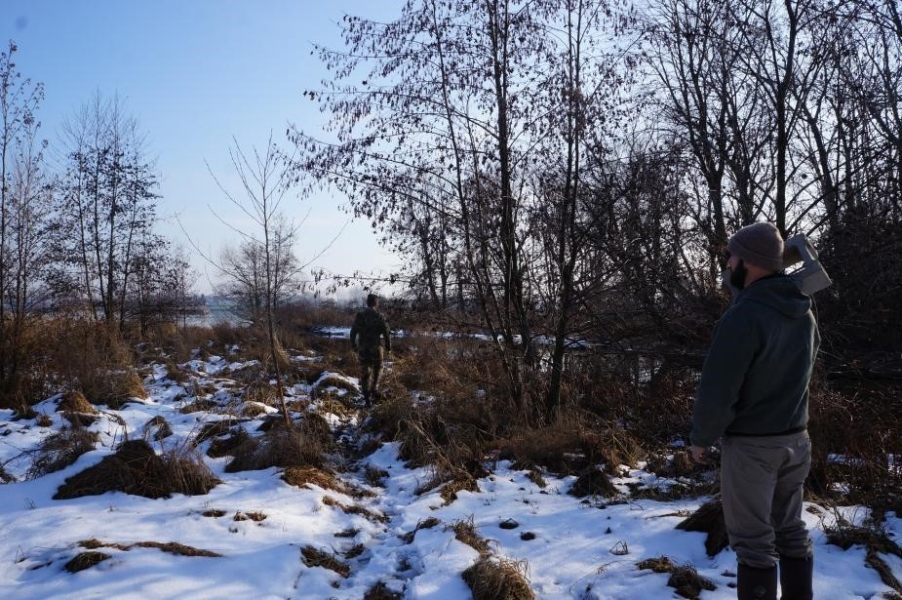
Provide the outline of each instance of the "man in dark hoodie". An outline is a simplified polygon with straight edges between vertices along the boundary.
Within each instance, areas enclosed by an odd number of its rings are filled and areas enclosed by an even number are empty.
[[[691,439],[693,459],[704,462],[706,449],[723,436],[721,470],[722,504],[730,543],[738,558],[737,589],[739,599],[776,599],[778,569],[783,600],[811,600],[813,559],[810,539],[802,518],[803,486],[810,467],[811,447],[807,432],[809,384],[820,340],[810,301],[791,278],[783,274],[783,240],[778,230],[770,223],[756,223],[740,229],[728,240],[728,267],[731,284],[741,292],[717,324],[703,370],[694,407]]]
[[[391,340],[389,326],[383,315],[377,310],[378,304],[378,297],[374,294],[368,294],[366,301],[367,307],[362,311],[357,313],[350,332],[350,340],[353,348],[357,351],[360,364],[360,382],[364,401],[368,406],[373,399],[378,400],[378,383],[382,367],[383,355],[383,348],[380,342],[384,339],[384,350],[391,353]]]

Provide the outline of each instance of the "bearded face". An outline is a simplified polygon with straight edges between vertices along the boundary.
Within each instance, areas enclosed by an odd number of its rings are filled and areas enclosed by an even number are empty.
[[[742,259],[738,259],[734,262],[732,267],[728,267],[730,271],[730,284],[740,290],[744,289],[746,277],[748,273],[747,267]]]

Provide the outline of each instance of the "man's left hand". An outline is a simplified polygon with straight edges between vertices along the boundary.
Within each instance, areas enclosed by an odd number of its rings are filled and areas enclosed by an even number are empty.
[[[691,455],[694,462],[698,464],[707,464],[709,461],[707,455],[708,451],[707,448],[697,446],[693,445],[691,448]]]

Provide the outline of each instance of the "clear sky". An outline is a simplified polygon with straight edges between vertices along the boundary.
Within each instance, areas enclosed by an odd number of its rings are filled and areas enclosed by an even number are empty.
[[[90,101],[97,91],[106,99],[118,94],[147,137],[147,154],[154,159],[161,182],[158,215],[166,220],[159,231],[188,248],[188,243],[173,217],[176,213],[195,242],[206,252],[216,256],[226,244],[234,244],[237,236],[215,218],[210,208],[241,229],[245,225],[229,210],[204,161],[232,191],[229,155],[233,135],[244,148],[264,148],[271,131],[276,143],[287,148],[285,131],[289,122],[316,133],[325,119],[310,100],[302,98],[302,90],[316,87],[326,73],[311,52],[313,42],[340,47],[339,23],[344,14],[390,18],[398,12],[401,0],[0,0],[0,39],[5,51],[8,39],[17,42],[16,65],[23,76],[44,84],[46,96],[40,111],[41,136],[57,147],[61,123]],[[296,252],[301,262],[307,262],[328,246],[350,217],[339,209],[345,198],[325,192],[303,199],[294,194],[285,200],[285,213],[303,223]],[[385,273],[398,266],[398,259],[378,246],[377,240],[366,221],[349,222],[338,240],[314,265],[347,276],[357,269]],[[196,257],[193,264],[201,274],[198,291],[206,292],[214,272]]]

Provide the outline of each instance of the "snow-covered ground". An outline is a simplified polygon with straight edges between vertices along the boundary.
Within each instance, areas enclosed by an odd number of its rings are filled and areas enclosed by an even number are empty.
[[[204,424],[241,412],[231,377],[250,365],[219,356],[180,365],[193,377],[179,386],[159,364],[146,379],[147,397],[113,410],[102,407],[100,418],[88,427],[100,436],[96,447],[64,470],[29,479],[39,442],[68,424],[57,410],[58,396],[35,407],[46,418],[14,420],[12,411],[0,411],[0,466],[17,481],[0,486],[0,598],[21,599],[76,598],[264,598],[359,599],[378,586],[399,598],[443,600],[471,598],[461,573],[479,559],[479,552],[456,538],[454,525],[471,524],[494,556],[519,563],[538,599],[652,599],[677,597],[667,584],[669,576],[636,567],[641,560],[667,557],[676,565],[693,567],[717,587],[700,593],[703,599],[735,598],[735,555],[728,549],[713,558],[706,556],[703,535],[674,528],[706,498],[665,502],[638,500],[619,503],[580,499],[567,494],[575,478],[546,475],[543,488],[505,462],[491,465],[492,474],[478,481],[479,492],[458,491],[456,500],[446,504],[438,489],[419,495],[415,492],[433,476],[428,468],[407,468],[399,459],[396,444],[386,443],[338,477],[369,495],[353,496],[316,486],[294,487],[281,480],[279,468],[226,473],[228,459],[206,456],[209,440],[198,447],[211,471],[223,481],[205,495],[149,499],[117,492],[66,500],[51,499],[65,479],[110,456],[122,440],[146,437],[146,423],[161,416],[172,426],[173,435],[151,444],[160,452],[185,446]],[[839,514],[855,523],[867,517],[866,509],[851,507],[838,511],[809,506],[804,515],[811,529],[816,552],[815,597],[819,600],[876,599],[891,591],[865,563],[865,549],[854,546],[847,550],[826,543],[824,530]],[[85,540],[98,540],[109,559],[72,574],[64,565],[85,549]],[[184,414],[178,410],[196,399],[184,391],[197,381],[217,390],[206,395],[218,405],[211,411]],[[302,553],[311,547],[347,566],[347,576],[308,559]],[[616,483],[628,497],[628,483],[654,483],[654,475],[631,468]],[[327,416],[330,423],[353,433],[364,412]],[[190,556],[165,551],[159,545],[174,542],[220,556]],[[290,389],[291,399],[317,407],[305,384]],[[889,534],[902,541],[902,519],[889,515]],[[897,578],[902,579],[902,558],[883,556]],[[366,471],[387,473],[382,486],[372,485]],[[343,389],[333,394],[353,405]],[[314,356],[295,356],[295,362],[316,360]],[[244,423],[248,432],[256,431],[254,420]]]

